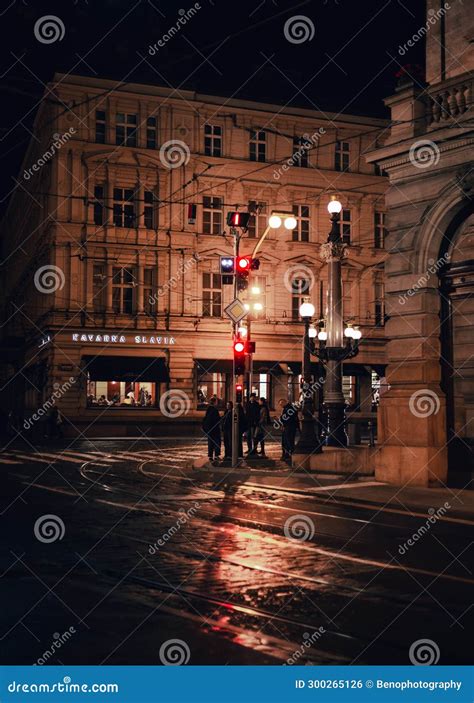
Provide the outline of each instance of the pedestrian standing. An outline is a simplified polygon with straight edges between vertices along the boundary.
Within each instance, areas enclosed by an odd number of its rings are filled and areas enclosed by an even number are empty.
[[[255,453],[258,454],[259,443],[261,448],[260,455],[261,457],[265,457],[265,443],[266,427],[270,422],[270,416],[267,402],[265,398],[261,397],[259,400],[259,416],[258,423],[255,429],[254,435],[255,449]]]
[[[208,456],[211,461],[216,460],[220,457],[221,443],[220,415],[217,407],[217,400],[215,397],[211,397],[202,423],[202,428],[207,437],[208,443]]]
[[[288,402],[280,398],[279,405],[282,411],[279,419],[283,429],[282,434],[282,460],[289,461],[294,451],[296,434],[299,428],[298,410],[296,404]]]
[[[260,408],[257,402],[257,397],[255,393],[252,393],[249,398],[246,408],[247,440],[248,456],[256,453],[254,436],[255,438],[255,432],[260,420]]]
[[[228,459],[232,458],[233,419],[233,404],[231,400],[227,404],[225,413],[222,420],[222,426],[224,442],[224,458]],[[238,444],[238,457],[243,458],[243,450],[242,435],[246,428],[246,418],[241,403],[237,403],[238,429],[237,428]]]
[[[63,428],[63,418],[61,412],[55,405],[51,410],[49,418],[49,439],[61,439],[64,437]]]

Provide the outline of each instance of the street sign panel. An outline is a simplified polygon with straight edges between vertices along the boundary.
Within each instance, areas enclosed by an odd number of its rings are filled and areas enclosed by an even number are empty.
[[[225,314],[236,324],[246,316],[247,312],[246,308],[241,301],[236,297],[224,310]]]

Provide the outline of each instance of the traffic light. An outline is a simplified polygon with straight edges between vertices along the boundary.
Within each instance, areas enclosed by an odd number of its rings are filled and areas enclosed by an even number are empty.
[[[234,257],[224,256],[220,256],[220,266],[221,274],[226,275],[235,273],[235,262]]]
[[[230,227],[238,227],[244,230],[247,230],[251,214],[247,212],[230,211],[227,215],[227,225]]]
[[[242,384],[236,384],[236,402],[238,403],[242,403],[243,395],[243,388]]]
[[[250,273],[252,259],[248,256],[238,256],[236,263],[237,287],[237,291],[243,291],[247,289],[248,285],[249,271]]]
[[[240,339],[236,339],[233,346],[234,352],[234,371],[235,375],[241,375],[245,373],[245,359],[246,345],[245,341]]]

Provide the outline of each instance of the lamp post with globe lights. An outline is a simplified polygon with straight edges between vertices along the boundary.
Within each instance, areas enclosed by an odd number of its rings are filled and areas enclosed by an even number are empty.
[[[304,322],[303,352],[302,367],[302,393],[303,397],[302,406],[302,419],[300,436],[295,449],[295,453],[300,453],[309,454],[318,453],[322,451],[314,416],[314,392],[313,381],[311,373],[311,354],[314,347],[314,338],[316,334],[316,328],[310,322],[315,313],[315,308],[309,298],[305,298],[302,303],[299,309],[299,313]]]
[[[319,344],[313,352],[326,366],[326,375],[324,401],[326,416],[326,445],[337,447],[347,447],[348,439],[345,429],[345,402],[342,387],[343,360],[354,357],[359,353],[358,344],[362,335],[359,329],[351,324],[344,325],[343,314],[342,287],[342,261],[347,255],[347,246],[343,243],[340,231],[339,220],[342,204],[333,196],[328,205],[332,226],[326,242],[321,247],[321,254],[328,266],[327,304],[325,320],[317,336]]]

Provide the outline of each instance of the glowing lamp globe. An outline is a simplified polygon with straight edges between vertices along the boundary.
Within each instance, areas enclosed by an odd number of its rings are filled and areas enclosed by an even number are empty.
[[[327,333],[325,329],[324,328],[320,330],[318,334],[318,339],[321,341],[327,341]]]
[[[282,222],[280,217],[277,215],[271,215],[269,219],[269,224],[270,228],[276,229],[280,227]]]
[[[353,330],[353,332],[352,336],[354,340],[360,340],[362,335],[362,334],[359,328],[357,327],[356,326]]]
[[[315,313],[315,309],[314,305],[310,302],[306,301],[301,304],[299,309],[299,313],[302,318],[309,318],[313,317]]]
[[[313,339],[316,338],[317,334],[316,326],[312,325],[309,328],[309,337]]]
[[[297,225],[297,221],[295,217],[291,216],[288,217],[284,219],[284,227],[288,230],[293,230],[295,229]]]
[[[338,214],[341,212],[342,208],[342,204],[335,198],[330,200],[327,207],[330,214]]]

